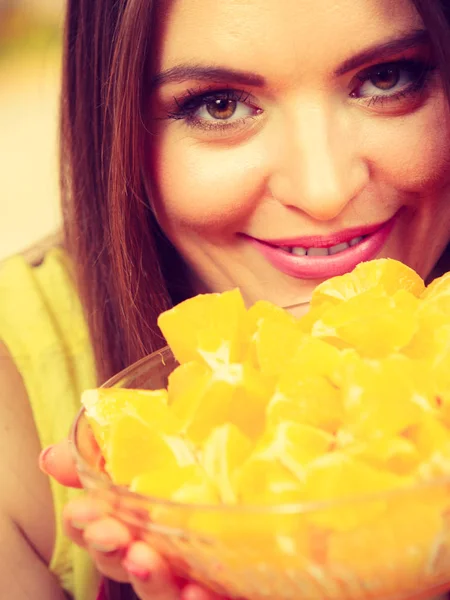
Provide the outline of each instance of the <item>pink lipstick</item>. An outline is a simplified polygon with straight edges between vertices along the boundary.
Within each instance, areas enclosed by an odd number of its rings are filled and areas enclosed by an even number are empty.
[[[361,262],[374,259],[384,246],[395,224],[396,214],[391,219],[382,223],[349,229],[326,236],[306,236],[294,238],[263,240],[247,237],[254,246],[276,269],[295,278],[308,279],[326,279],[352,271]]]

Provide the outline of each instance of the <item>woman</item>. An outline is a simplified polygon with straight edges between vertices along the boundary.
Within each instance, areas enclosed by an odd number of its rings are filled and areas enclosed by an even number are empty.
[[[262,297],[280,305],[307,302],[317,282],[350,269],[360,261],[387,255],[409,264],[427,279],[448,268],[443,257],[450,238],[450,129],[448,107],[450,84],[450,3],[446,0],[257,0],[220,3],[213,0],[131,1],[125,2],[74,0],[68,2],[63,95],[63,182],[67,246],[77,270],[77,280],[91,336],[99,382],[164,344],[155,325],[158,314],[174,303],[203,290],[221,291],[239,285],[248,304]],[[66,506],[65,529],[75,544],[86,547],[101,573],[118,582],[130,582],[139,599],[207,598],[212,596],[196,586],[173,580],[169,567],[146,546],[132,542],[130,531],[104,516],[101,506],[81,498]],[[66,484],[77,482],[65,445],[49,449],[41,458],[43,469]],[[43,576],[44,562],[52,556],[48,535],[34,581]],[[36,535],[20,522],[20,532],[37,547]],[[50,597],[58,598],[55,583],[47,581]],[[38,502],[51,507],[48,488]],[[7,524],[18,526],[5,510]],[[8,389],[17,375],[10,370]]]

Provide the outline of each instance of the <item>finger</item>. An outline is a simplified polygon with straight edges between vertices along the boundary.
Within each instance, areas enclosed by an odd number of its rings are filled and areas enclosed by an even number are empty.
[[[102,575],[119,582],[128,582],[129,576],[126,570],[122,565],[127,549],[132,541],[132,535],[128,528],[117,520],[110,517],[96,521],[88,525],[84,531],[84,540],[86,548],[93,559],[97,568]]]
[[[41,470],[48,475],[52,477],[61,484],[67,487],[81,487],[81,485],[76,469],[70,446],[70,442],[66,439],[58,443],[43,450],[40,455],[39,460],[39,465]]]
[[[164,560],[144,542],[138,541],[131,544],[126,554],[123,565],[128,574],[129,580],[138,596],[142,600],[180,600],[181,589],[165,560]]]
[[[198,585],[199,584],[190,583],[185,586],[181,593],[181,600],[226,600],[226,598]]]
[[[85,547],[84,532],[89,524],[109,516],[111,508],[109,504],[103,500],[86,495],[72,500],[63,508],[63,527],[66,534],[73,542],[80,546]]]

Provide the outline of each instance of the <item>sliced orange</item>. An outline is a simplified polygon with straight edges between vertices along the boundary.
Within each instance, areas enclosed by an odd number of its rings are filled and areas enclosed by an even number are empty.
[[[112,425],[109,442],[106,448],[106,469],[111,476],[114,482],[120,485],[129,485],[134,478],[148,471],[158,469],[189,465],[195,463],[195,456],[189,445],[180,437],[165,434],[150,426],[137,417],[129,415],[125,415]]]
[[[435,354],[430,363],[431,372],[435,383],[435,389],[438,395],[444,400],[450,401],[450,325],[441,326],[435,337]]]
[[[304,468],[313,460],[329,451],[334,445],[334,436],[320,429],[311,426],[288,421],[284,421],[276,424],[268,430],[256,447],[253,456],[262,460],[277,461],[286,468],[294,475],[300,478],[304,475]]]
[[[281,378],[293,376],[296,378],[304,377],[305,378],[318,376],[328,378],[331,382],[335,373],[339,370],[343,360],[343,353],[334,346],[320,339],[309,336],[304,336],[292,354],[292,359],[286,363],[284,369],[280,372]]]
[[[344,302],[364,292],[378,290],[387,295],[392,295],[400,289],[408,291],[418,297],[423,293],[425,287],[423,281],[415,271],[398,261],[391,259],[379,259],[361,263],[350,273],[330,279],[317,286],[313,294],[311,302],[312,309],[318,306],[323,302],[330,302],[337,304]]]
[[[417,311],[416,316],[417,329],[410,342],[402,349],[402,353],[413,359],[433,359],[439,356],[445,348],[445,341],[446,335],[443,340],[442,331],[450,330],[450,312],[446,314],[433,304],[429,304],[422,302]]]
[[[411,306],[407,307],[403,296],[401,305],[397,305],[394,297],[388,297],[379,292],[375,294],[370,290],[353,297],[348,300],[333,307],[324,313],[321,319],[315,323],[312,329],[313,335],[335,344],[339,347],[350,347],[355,349],[364,356],[371,358],[381,358],[398,351],[410,343],[417,329],[417,320],[416,311]]]
[[[214,428],[229,422],[240,428],[243,433],[253,439],[261,433],[264,427],[266,407],[273,392],[272,385],[263,375],[249,364],[235,363],[231,364],[218,361],[213,369],[194,363],[182,365],[169,380],[169,390],[170,408],[175,416],[183,422],[183,432],[197,445],[202,444]],[[185,380],[186,386],[182,385]]]
[[[158,319],[158,324],[174,355],[180,363],[188,362],[210,355],[222,357],[225,361],[234,362],[239,361],[245,352],[247,337],[246,309],[241,293],[237,289],[223,293],[198,295],[185,301],[160,315]]]
[[[270,377],[276,377],[285,369],[287,364],[291,361],[298,348],[305,341],[306,336],[300,329],[296,320],[285,312],[285,319],[274,320],[268,319],[263,319],[258,323],[253,342],[257,360],[257,364],[262,373]]]
[[[442,535],[443,523],[442,515],[444,503],[430,492],[414,492],[414,500],[410,495],[394,497],[386,503],[386,510],[380,514],[378,518],[345,532],[337,532],[330,536],[328,547],[328,560],[330,565],[352,573],[355,579],[378,585],[382,583],[389,587],[379,589],[380,597],[395,595],[401,585],[413,590],[421,586],[423,575],[429,568],[433,550],[438,551],[439,539]],[[374,549],[383,549],[383,564],[387,567],[385,573],[380,573],[380,563],[372,557]]]
[[[401,436],[395,436],[391,437],[384,437],[354,444],[344,445],[342,450],[354,457],[367,463],[375,468],[390,471],[399,475],[410,475],[419,465],[423,457],[413,442],[405,437]]]
[[[234,485],[239,503],[257,506],[268,505],[294,504],[299,502],[303,499],[302,490],[302,484],[299,478],[277,460],[264,459],[257,456],[250,458],[235,475]]]
[[[104,448],[108,441],[113,424],[127,414],[137,416],[141,415],[146,418],[156,426],[165,429],[173,425],[168,410],[168,395],[165,389],[155,391],[145,390],[137,390],[121,388],[100,388],[85,391],[82,396],[82,403],[85,408],[87,419],[101,448]]]
[[[191,361],[178,366],[170,375],[168,379],[168,401],[171,413],[179,420],[182,425],[182,430],[185,431],[187,427],[193,419],[198,409],[199,404],[207,389],[212,377],[212,373],[210,368],[202,362]]]
[[[248,457],[252,449],[252,443],[233,423],[227,423],[222,426],[218,427],[212,431],[202,447],[201,458],[201,463],[210,480],[215,482],[222,501],[228,503],[235,503],[237,499],[233,488],[232,481],[235,473],[238,469]]]
[[[362,359],[349,362],[346,366],[346,370],[343,374],[341,393],[345,411],[345,424],[342,429],[352,436],[361,441],[398,435],[410,427],[417,424],[428,414],[432,413],[433,407],[429,399],[417,393],[415,383],[411,375],[411,364],[406,358],[399,356],[395,356],[379,361],[371,361]]]
[[[146,471],[138,475],[132,479],[130,486],[131,491],[160,499],[172,500],[176,492],[187,483],[203,482],[205,478],[205,474],[197,463],[184,463],[186,464],[175,463],[167,464],[162,467],[157,461],[152,461],[151,465],[147,466]]]
[[[432,305],[438,308],[448,314],[450,311],[450,272],[447,272],[442,276],[434,280],[423,292],[421,297],[426,305]]]
[[[286,310],[265,300],[258,301],[249,308],[247,312],[247,317],[249,335],[253,337],[262,322],[280,323],[282,325],[296,325],[299,321],[287,312]]]
[[[217,513],[208,509],[220,505],[220,497],[214,483],[208,478],[203,470],[198,467],[187,466],[182,471],[182,475],[178,481],[178,486],[171,491],[170,499],[171,503],[166,505],[162,504],[149,504],[151,518],[156,524],[184,531],[192,529],[197,533],[209,533],[217,521]],[[150,481],[142,479],[140,486],[144,492],[146,484],[152,490],[154,486]],[[202,507],[207,507],[205,511]]]
[[[343,423],[344,413],[339,391],[324,377],[317,375],[306,377],[301,375],[297,376],[294,370],[285,373],[280,379],[274,394],[267,408],[267,419],[268,425],[272,426],[285,420],[320,428],[331,433],[336,432]]]
[[[384,501],[374,497],[372,501],[367,499],[360,501],[354,498],[403,487],[409,483],[408,479],[380,469],[375,468],[343,452],[336,451],[327,454],[310,463],[307,468],[305,482],[302,492],[304,499],[314,502],[342,499],[342,504],[337,503],[331,507],[318,507],[309,517],[311,522],[334,531],[345,531],[358,526],[376,517],[386,508]]]
[[[312,335],[312,330],[316,322],[320,320],[326,312],[337,303],[326,300],[322,300],[319,305],[313,306],[315,307],[310,306],[308,311],[298,319],[298,324],[300,329],[305,333],[309,335]]]
[[[440,453],[450,459],[450,430],[437,419],[429,414],[414,426],[408,429],[406,435],[416,447],[422,459],[422,460],[429,459],[434,453]]]

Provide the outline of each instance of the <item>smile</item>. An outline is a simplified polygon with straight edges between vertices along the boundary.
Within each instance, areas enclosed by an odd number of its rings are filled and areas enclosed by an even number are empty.
[[[344,274],[352,270],[361,262],[374,259],[382,249],[390,235],[395,224],[398,212],[395,216],[383,223],[355,228],[339,232],[323,237],[322,236],[271,240],[262,240],[247,236],[248,240],[270,264],[278,270],[295,278],[310,279],[325,279]]]
[[[279,246],[280,249],[296,256],[326,256],[335,255],[357,245],[363,241],[368,236],[358,236],[353,238],[348,242],[344,242],[328,247],[306,247],[296,246],[292,247],[286,246]]]

